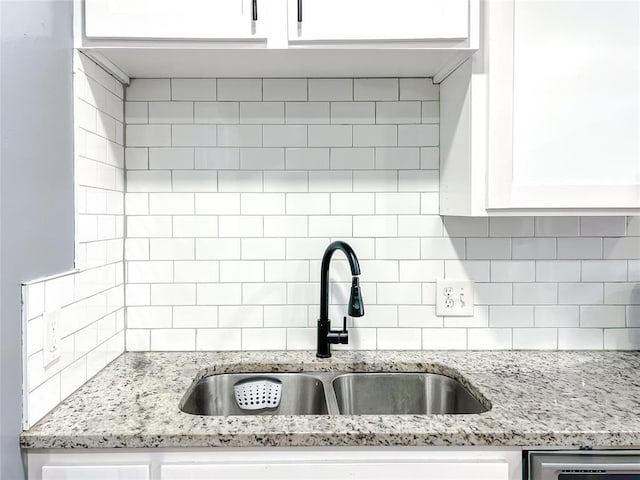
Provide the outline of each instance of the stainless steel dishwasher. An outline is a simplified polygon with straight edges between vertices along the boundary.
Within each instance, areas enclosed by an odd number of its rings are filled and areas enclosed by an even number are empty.
[[[640,480],[640,451],[594,451],[587,450],[583,451],[551,451],[529,452],[528,461],[529,480]]]

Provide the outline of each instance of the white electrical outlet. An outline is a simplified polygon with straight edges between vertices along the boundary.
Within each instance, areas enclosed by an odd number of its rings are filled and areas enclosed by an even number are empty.
[[[43,313],[43,330],[44,334],[43,345],[43,353],[44,367],[47,367],[59,358],[60,358],[60,342],[58,326],[61,314],[61,310],[57,310]]]
[[[473,281],[451,280],[446,280],[438,279],[436,283],[436,316],[473,316],[474,312],[474,286]]]

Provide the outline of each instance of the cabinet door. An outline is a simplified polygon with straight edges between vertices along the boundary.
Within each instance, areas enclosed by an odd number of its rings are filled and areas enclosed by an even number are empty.
[[[494,70],[503,79],[492,83],[489,95],[490,106],[494,113],[490,121],[488,207],[496,209],[526,208],[587,209],[640,208],[640,3],[636,0],[549,1],[518,0],[511,2],[494,2],[489,8],[505,10],[501,16],[506,26],[500,29],[491,29],[490,36],[500,58],[490,57],[491,65],[498,64],[502,67]]]
[[[145,480],[149,480],[149,470],[147,465],[125,465],[121,466],[46,466],[42,467],[42,480]]]
[[[162,465],[161,470],[161,480],[212,480],[232,480],[236,479],[247,480],[324,480],[328,479],[339,480],[358,478],[370,480],[387,480],[391,478],[400,478],[404,480],[509,480],[508,462],[502,461],[472,461],[466,460],[450,461],[425,461],[405,462],[401,461],[373,462],[351,462],[301,463],[262,463],[187,465]]]
[[[466,39],[469,35],[469,0],[288,0],[289,42],[376,41],[408,41]],[[298,22],[299,7],[301,7],[301,22]]]
[[[89,38],[132,39],[179,39],[264,40],[266,33],[266,16],[264,10],[269,0],[256,0],[258,20],[253,23],[252,0],[85,0],[85,35]]]

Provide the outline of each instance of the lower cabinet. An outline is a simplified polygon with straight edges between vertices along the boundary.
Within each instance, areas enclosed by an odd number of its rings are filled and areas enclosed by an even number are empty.
[[[247,480],[290,480],[351,479],[386,480],[393,478],[408,480],[521,480],[521,449],[495,449],[487,447],[444,448],[428,447],[342,447],[327,448],[261,448],[169,449],[97,449],[68,453],[63,450],[28,451],[28,480],[35,480]]]
[[[67,465],[65,466],[43,466],[41,470],[41,477],[33,477],[45,480],[85,480],[89,479],[94,480],[149,480],[149,465],[88,465],[84,466],[76,465]],[[31,471],[28,476],[31,478]]]

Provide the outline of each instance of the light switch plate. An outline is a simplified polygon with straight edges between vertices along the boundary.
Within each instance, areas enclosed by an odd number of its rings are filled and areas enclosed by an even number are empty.
[[[61,314],[61,310],[60,309],[49,312],[45,312],[43,315],[43,331],[44,335],[43,342],[43,355],[44,367],[47,367],[60,358],[60,349],[59,326]]]
[[[474,285],[473,281],[465,280],[450,280],[438,279],[436,282],[436,316],[473,316],[474,312]]]

